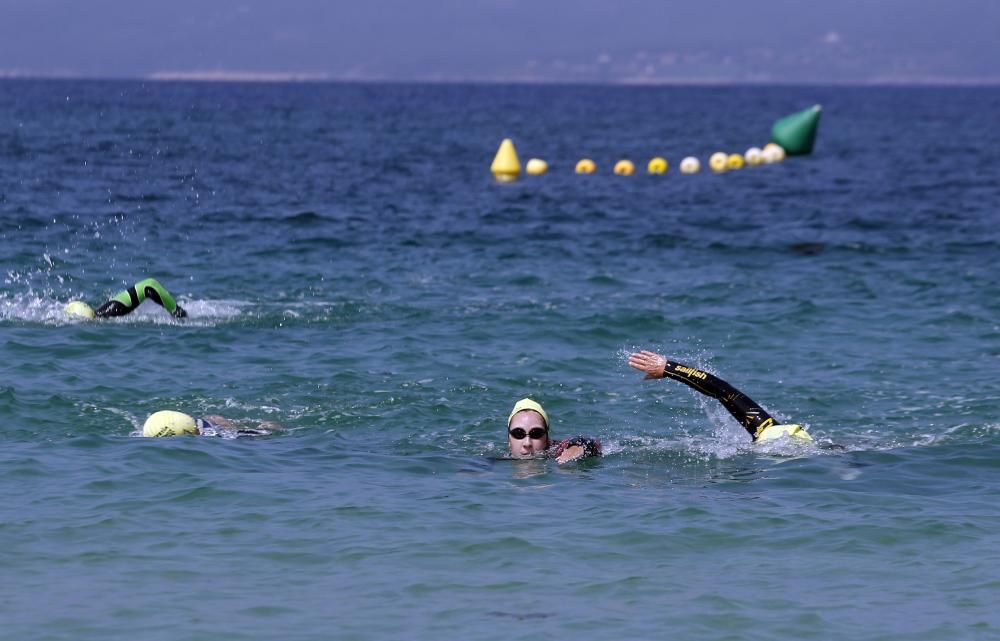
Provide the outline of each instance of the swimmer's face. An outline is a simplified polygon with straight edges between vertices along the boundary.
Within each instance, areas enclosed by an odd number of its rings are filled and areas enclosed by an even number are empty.
[[[510,423],[508,430],[508,442],[511,455],[515,458],[530,458],[541,454],[549,447],[549,438],[548,431],[543,418],[540,414],[532,410],[525,410],[515,414]]]

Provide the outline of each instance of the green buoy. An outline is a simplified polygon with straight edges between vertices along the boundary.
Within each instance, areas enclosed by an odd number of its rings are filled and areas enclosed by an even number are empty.
[[[821,113],[821,108],[818,104],[807,109],[788,115],[775,122],[772,128],[771,140],[781,146],[788,155],[803,155],[810,154],[813,148]]]

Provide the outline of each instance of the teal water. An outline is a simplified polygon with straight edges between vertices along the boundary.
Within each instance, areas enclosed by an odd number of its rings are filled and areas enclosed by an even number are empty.
[[[1000,226],[999,89],[675,88],[292,85],[2,81],[0,90],[0,250],[4,267],[0,304],[0,637],[15,639],[653,639],[998,639],[1000,452]],[[671,381],[644,382],[624,361],[633,348],[652,348],[723,376],[781,419],[808,425],[816,446],[756,445],[717,404]],[[774,118],[815,103],[825,106],[815,155],[720,176],[677,174],[680,157],[762,145]],[[550,461],[505,461],[504,421],[513,402],[529,394],[547,405],[556,435],[586,434],[603,440],[606,457],[560,467]],[[144,417],[161,408],[281,423],[286,430],[267,438],[137,439]],[[178,323],[149,302],[124,320],[70,323],[60,310],[71,297],[97,303],[146,275],[160,278],[191,315]],[[512,136],[522,157],[546,157],[551,174],[500,186],[487,169],[503,136]],[[612,176],[613,161],[663,155],[672,163],[667,176]],[[584,155],[598,161],[598,175],[575,176],[571,168]]]

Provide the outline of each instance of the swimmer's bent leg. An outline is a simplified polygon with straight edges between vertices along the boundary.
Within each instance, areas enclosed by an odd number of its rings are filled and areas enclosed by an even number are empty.
[[[148,297],[165,309],[176,318],[183,318],[187,316],[186,311],[178,305],[170,293],[155,279],[149,278],[138,282],[133,286],[119,293],[95,310],[95,316],[102,317],[122,316],[131,313]]]

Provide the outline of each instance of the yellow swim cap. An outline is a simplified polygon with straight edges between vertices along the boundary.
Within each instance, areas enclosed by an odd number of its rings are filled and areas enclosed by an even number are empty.
[[[148,417],[143,426],[143,437],[161,437],[191,434],[195,436],[199,433],[195,419],[189,415],[175,411],[166,410],[156,412]]]
[[[534,411],[541,415],[547,428],[550,426],[549,417],[541,405],[535,401],[529,398],[525,398],[518,401],[511,412],[508,419],[508,428],[514,416],[519,412],[529,410]]]
[[[813,440],[806,430],[800,425],[796,424],[777,424],[766,427],[757,437],[756,442],[777,439],[783,436],[787,436],[794,439],[811,442]]]
[[[95,312],[86,302],[75,300],[70,302],[64,307],[64,311],[67,315],[77,317],[88,319],[95,319]]]

